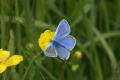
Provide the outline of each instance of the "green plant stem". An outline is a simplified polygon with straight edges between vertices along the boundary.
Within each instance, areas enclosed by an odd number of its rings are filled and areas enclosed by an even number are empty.
[[[111,66],[114,68],[116,68],[117,63],[116,60],[116,59],[112,50],[102,36],[97,29],[94,28],[92,29],[94,33],[98,36],[100,41],[107,53],[111,62]]]
[[[6,39],[6,34],[5,36],[6,31],[4,30],[6,30],[5,26],[5,22],[4,15],[5,17],[4,8],[4,0],[1,0],[1,7],[0,5],[1,9],[1,46],[2,48],[6,48],[6,41],[5,43]]]
[[[57,80],[50,72],[37,61],[35,61],[36,65],[39,66],[40,69],[44,72],[53,80]]]
[[[88,36],[88,37],[91,43],[91,48],[90,48],[92,53],[93,53],[91,58],[92,58],[93,65],[92,63],[91,66],[93,69],[93,73],[90,75],[94,75],[96,76],[92,77],[92,79],[99,80],[103,80],[102,72],[100,62],[98,55],[98,53],[94,42],[94,38],[92,28],[93,28],[95,27],[91,25],[92,23],[92,22],[90,23],[87,18],[85,15],[85,22],[87,22],[87,23],[89,26],[88,28],[86,25],[86,29]],[[94,23],[95,22],[93,22],[93,23]],[[85,23],[85,24],[86,24],[86,23]]]
[[[116,23],[119,24],[120,22],[120,0],[117,0],[116,2],[117,6],[116,15]],[[120,27],[120,25],[116,25],[117,28]]]
[[[2,76],[2,80],[6,80],[7,76],[7,73],[5,71]]]
[[[40,62],[35,59],[40,56],[40,54],[36,54],[38,55],[34,56],[34,58],[33,58],[28,66],[27,70],[26,70],[22,80],[26,80],[27,75],[33,63],[35,62],[36,65],[39,66],[40,69],[44,72],[53,80],[57,80],[46,68],[42,66]]]
[[[17,21],[16,24],[16,46],[18,53],[21,53],[21,28],[19,23]],[[18,4],[18,0],[15,0],[15,11],[17,19],[19,16],[19,11]]]
[[[118,31],[114,31],[116,32],[110,32],[102,34],[101,34],[103,37],[105,39],[113,37],[120,37],[120,32]],[[87,42],[82,46],[85,48],[89,47],[91,44],[89,41]],[[99,41],[100,41],[99,37],[98,36],[94,38],[94,43],[98,42]]]
[[[106,5],[105,0],[101,0],[101,4],[100,7],[102,7],[102,11],[100,12],[102,12],[104,16],[105,24],[106,31],[110,31],[109,22],[109,16],[108,11]]]
[[[40,71],[41,78],[44,80],[46,80],[42,73]]]
[[[33,37],[32,30],[33,32],[32,25],[32,15],[30,7],[30,1],[28,0],[24,0],[23,3],[24,1],[23,6],[24,4],[25,14],[25,27],[26,37],[28,40],[28,42],[32,42],[33,41]]]
[[[61,72],[60,73],[59,80],[65,80],[64,77],[65,69],[66,71],[67,62],[65,61],[62,66],[62,69],[60,70]]]
[[[27,68],[23,76],[23,79],[21,80],[26,80],[27,75],[33,63],[38,56],[39,58],[39,54],[35,55],[37,56],[34,56]]]

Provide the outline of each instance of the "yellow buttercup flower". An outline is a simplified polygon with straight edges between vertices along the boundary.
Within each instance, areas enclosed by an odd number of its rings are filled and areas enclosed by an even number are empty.
[[[23,62],[23,57],[20,55],[16,55],[10,56],[10,51],[5,51],[7,50],[0,49],[0,73],[4,72],[7,68],[8,67],[13,66],[19,64],[22,60]]]
[[[75,51],[74,56],[76,59],[80,59],[82,57],[82,53],[79,51]]]
[[[23,57],[19,55],[15,55],[11,56],[8,60],[7,59],[5,64],[8,66],[13,66],[19,64],[22,60],[23,62]]]
[[[51,30],[46,30],[45,32],[41,34],[39,39],[38,40],[39,45],[42,50],[44,51],[48,46],[53,39],[54,37],[55,32],[49,31]]]

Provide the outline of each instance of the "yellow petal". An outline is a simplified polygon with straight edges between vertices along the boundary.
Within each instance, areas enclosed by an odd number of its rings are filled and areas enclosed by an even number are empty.
[[[44,51],[53,39],[54,37],[55,32],[49,31],[51,30],[46,30],[45,32],[41,34],[39,39],[38,40],[39,45],[42,50]]]
[[[4,61],[5,60],[10,56],[10,52],[2,49],[0,49],[0,62]]]
[[[15,55],[11,56],[5,63],[7,66],[13,66],[19,64],[22,60],[23,62],[23,57],[20,55]]]
[[[0,73],[3,73],[7,68],[8,67],[4,64],[0,64]]]

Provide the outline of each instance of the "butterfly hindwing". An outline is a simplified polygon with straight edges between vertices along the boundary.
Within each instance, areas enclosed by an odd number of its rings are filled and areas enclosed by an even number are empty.
[[[63,20],[61,20],[56,30],[55,37],[54,39],[57,40],[55,39],[59,39],[68,35],[70,35],[68,34],[72,31],[70,31],[70,27],[68,23],[64,18]]]
[[[67,36],[57,40],[58,43],[63,46],[67,49],[71,51],[74,47],[76,43],[76,39],[72,36],[69,35]]]
[[[56,49],[55,48],[53,44],[50,44],[47,48],[44,53],[45,53],[46,56],[51,57],[57,57]]]
[[[56,51],[59,57],[64,60],[68,60],[68,59],[70,56],[70,51],[62,46],[60,45],[56,45],[55,49],[56,47]]]

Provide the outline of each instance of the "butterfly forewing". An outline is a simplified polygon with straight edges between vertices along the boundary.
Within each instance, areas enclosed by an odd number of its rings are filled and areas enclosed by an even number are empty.
[[[56,30],[55,36],[54,39],[55,40],[62,38],[68,35],[69,35],[70,31],[70,27],[68,23],[64,18],[63,20],[61,20]]]

